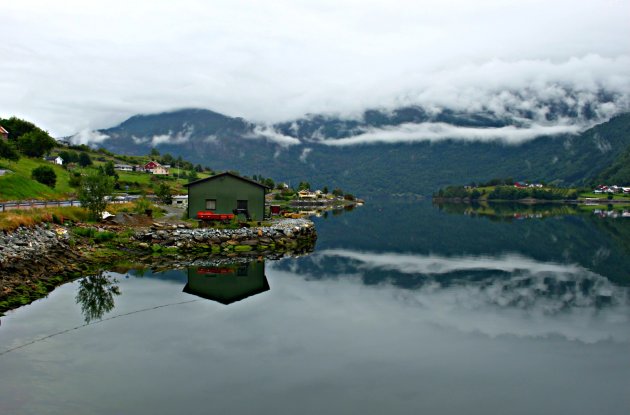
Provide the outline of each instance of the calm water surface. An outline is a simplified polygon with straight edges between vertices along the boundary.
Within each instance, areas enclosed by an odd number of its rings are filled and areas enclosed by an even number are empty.
[[[591,214],[572,216],[534,213],[492,216],[449,208],[438,209],[425,202],[374,202],[348,213],[316,219],[320,238],[312,256],[246,263],[210,263],[205,266],[162,272],[108,272],[59,287],[47,298],[7,314],[0,325],[0,414],[172,414],[176,413],[285,414],[627,414],[630,409],[630,219],[601,218]]]

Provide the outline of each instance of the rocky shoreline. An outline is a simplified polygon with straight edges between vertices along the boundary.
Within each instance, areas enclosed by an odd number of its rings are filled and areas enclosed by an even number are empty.
[[[216,254],[221,253],[228,254],[233,253],[285,251],[300,247],[302,243],[308,243],[315,240],[317,236],[312,221],[305,219],[283,219],[264,227],[229,229],[204,228],[192,229],[177,225],[166,227],[154,225],[149,229],[136,232],[132,239],[137,242],[137,247],[143,249],[157,252],[175,250],[180,252],[203,251],[209,251]]]
[[[313,223],[306,219],[284,219],[272,222],[269,226],[233,229],[198,228],[194,229],[182,224],[165,225],[156,223],[148,228],[129,228],[121,227],[81,225],[82,228],[93,228],[95,235],[104,234],[119,236],[105,243],[97,238],[81,237],[68,228],[55,225],[41,225],[31,228],[21,228],[9,233],[0,232],[0,313],[29,303],[44,296],[58,285],[96,271],[117,266],[116,262],[125,262],[149,268],[183,267],[191,263],[212,257],[226,259],[241,256],[261,256],[276,259],[284,255],[304,254],[313,251],[317,235]]]

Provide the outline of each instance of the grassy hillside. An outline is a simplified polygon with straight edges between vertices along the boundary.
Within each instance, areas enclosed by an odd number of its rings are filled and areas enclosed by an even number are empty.
[[[37,200],[56,200],[76,197],[77,189],[70,185],[71,175],[75,173],[85,174],[110,161],[116,164],[144,164],[150,160],[149,156],[126,157],[91,150],[86,152],[93,161],[93,165],[86,168],[78,167],[72,170],[53,164],[41,159],[22,157],[16,162],[0,159],[0,169],[6,169],[13,172],[0,177],[0,201],[6,201],[32,199]],[[186,192],[184,185],[188,180],[184,178],[176,178],[188,172],[182,172],[174,168],[170,177],[158,176],[142,172],[126,172],[118,171],[118,191],[133,194],[152,194],[157,186],[162,183],[166,183],[174,194]],[[55,172],[57,179],[55,187],[51,188],[31,178],[31,171],[40,166],[51,166]],[[56,149],[51,153],[55,155],[66,149],[61,147]],[[199,178],[207,177],[208,173],[198,173]]]
[[[61,167],[45,161],[24,157],[17,162],[8,162],[5,160],[0,160],[0,168],[10,170],[14,172],[0,177],[0,201],[26,199],[52,199],[64,197],[73,193],[74,191],[69,184],[69,173]],[[57,176],[57,182],[55,188],[51,188],[36,181],[31,178],[31,171],[35,168],[41,166],[49,166],[53,168]]]

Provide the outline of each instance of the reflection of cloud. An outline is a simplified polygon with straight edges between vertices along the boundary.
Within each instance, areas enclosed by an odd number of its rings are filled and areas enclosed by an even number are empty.
[[[630,334],[627,330],[630,313],[630,296],[627,288],[615,286],[605,278],[579,266],[540,261],[513,254],[494,257],[418,255],[368,253],[346,250],[326,250],[304,259],[319,267],[326,267],[322,274],[329,273],[336,278],[315,279],[307,276],[309,286],[303,288],[305,297],[324,290],[332,302],[342,304],[349,298],[362,298],[352,303],[355,308],[368,303],[370,310],[352,310],[353,314],[362,313],[362,318],[371,319],[376,310],[387,310],[404,321],[412,314],[422,321],[466,332],[479,332],[490,336],[507,335],[543,337],[553,334],[589,343],[611,338],[621,341],[630,341]],[[389,270],[406,274],[423,274],[429,277],[413,289],[401,288],[389,283],[387,279],[376,285],[364,285],[361,275],[369,270]],[[478,280],[465,278],[466,273],[478,270],[508,272],[512,275],[494,275]],[[328,262],[322,260],[327,257],[349,260],[352,265],[345,264],[343,273],[335,273]],[[457,273],[457,278],[446,279],[448,273]],[[304,275],[303,271],[294,268],[291,273]]]
[[[585,270],[577,265],[570,265],[548,262],[541,262],[516,254],[507,254],[499,256],[455,256],[451,257],[436,255],[420,255],[389,253],[376,253],[337,249],[319,251],[316,256],[340,257],[359,261],[362,268],[375,268],[392,270],[408,274],[426,274],[430,275],[445,274],[457,271],[486,270],[513,272],[520,270],[526,270],[534,274],[548,272],[563,274],[573,274]]]

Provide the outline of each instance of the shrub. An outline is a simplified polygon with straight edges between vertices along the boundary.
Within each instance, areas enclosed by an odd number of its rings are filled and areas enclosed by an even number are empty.
[[[32,170],[31,177],[35,180],[52,188],[54,188],[56,184],[56,180],[57,178],[55,173],[52,167],[48,166],[41,166]]]
[[[152,208],[152,205],[148,199],[144,197],[137,199],[134,205],[134,212],[139,213],[145,213],[146,210]]]
[[[113,232],[106,231],[102,232],[97,232],[94,236],[94,240],[97,242],[103,242],[108,241],[114,238],[117,235]]]

